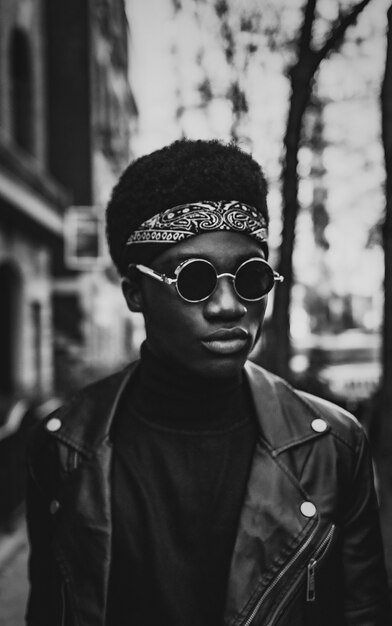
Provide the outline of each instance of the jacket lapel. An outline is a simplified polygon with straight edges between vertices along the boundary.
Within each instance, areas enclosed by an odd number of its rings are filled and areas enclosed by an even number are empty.
[[[286,565],[312,534],[318,523],[318,515],[311,518],[304,517],[301,513],[300,506],[306,499],[300,488],[277,462],[266,447],[259,442],[256,449],[243,506],[230,571],[225,618],[225,624],[240,623],[255,610],[259,614],[268,615],[278,594],[270,595],[268,591]],[[258,605],[264,595],[263,604]]]
[[[279,383],[285,387],[283,391],[287,396],[287,388],[284,382],[248,363],[246,370],[260,428],[260,436],[256,447],[238,528],[237,536],[230,569],[224,625],[243,625],[252,615],[258,619],[257,623],[267,624],[267,618],[275,609],[276,600],[283,595],[270,592],[280,586],[287,588],[290,576],[297,571],[297,563],[313,549],[317,540],[316,536],[320,521],[317,511],[310,518],[301,513],[301,505],[310,499],[288,468],[280,459],[280,451],[301,441],[312,439],[315,435],[310,426],[312,416],[307,414],[306,408],[299,400],[299,410],[295,410],[296,397],[292,397],[290,416],[286,415],[285,407],[278,392]]]
[[[76,624],[87,624],[91,626],[104,626],[105,618],[111,555],[112,518],[111,511],[111,476],[112,448],[109,435],[112,422],[123,392],[136,366],[131,366],[122,373],[109,378],[90,388],[64,409],[57,411],[56,417],[61,423],[61,427],[51,435],[58,440],[61,469],[61,479],[55,497],[60,506],[54,517],[53,549],[66,586],[66,599],[71,605]],[[69,462],[76,457],[78,462]]]
[[[54,521],[53,550],[64,580],[66,600],[71,604],[75,618],[75,624],[85,624],[91,626],[103,626],[105,618],[111,551],[111,537],[112,533],[111,514],[110,481],[111,449],[108,440],[101,447],[98,456],[82,460],[79,466],[62,480],[57,497],[60,504],[60,508]]]

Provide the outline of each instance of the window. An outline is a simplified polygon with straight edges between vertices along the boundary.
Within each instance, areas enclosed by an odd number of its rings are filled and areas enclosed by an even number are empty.
[[[11,35],[9,57],[10,87],[11,109],[11,128],[12,134],[16,143],[27,151],[32,153],[34,145],[33,128],[33,107],[31,53],[28,38],[25,32],[19,28],[14,28]]]

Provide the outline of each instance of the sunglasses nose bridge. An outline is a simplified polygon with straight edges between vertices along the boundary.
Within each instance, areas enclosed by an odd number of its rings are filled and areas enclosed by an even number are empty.
[[[241,308],[241,316],[246,309],[242,312],[243,305],[240,301],[239,296],[235,288],[234,279],[235,281],[235,275],[228,272],[216,275],[216,282],[214,290],[207,299],[207,306],[210,308],[217,308],[221,312],[230,312],[237,311],[238,308]]]
[[[220,285],[222,282],[221,278],[222,279],[227,279],[229,290],[235,297],[238,297],[237,291],[235,288],[235,274],[234,274],[227,272],[219,274],[216,271],[216,282],[215,286],[214,293],[218,290],[220,289]]]
[[[229,278],[230,278],[232,283],[234,282],[236,275],[228,272],[223,273],[219,274],[216,271],[216,282],[218,286],[218,281],[222,278],[228,277]]]

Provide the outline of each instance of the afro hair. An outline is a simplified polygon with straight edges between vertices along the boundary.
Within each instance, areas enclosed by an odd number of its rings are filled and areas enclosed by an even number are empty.
[[[120,274],[124,275],[126,271],[125,253],[126,243],[130,235],[141,223],[162,211],[178,205],[204,200],[236,200],[255,207],[264,217],[268,224],[267,195],[267,184],[259,164],[247,153],[234,144],[224,144],[215,140],[195,140],[181,139],[148,155],[138,158],[125,169],[113,191],[106,212],[106,230],[109,249],[112,259]]]

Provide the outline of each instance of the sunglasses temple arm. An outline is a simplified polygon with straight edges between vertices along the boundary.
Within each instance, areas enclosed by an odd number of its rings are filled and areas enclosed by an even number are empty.
[[[283,281],[284,283],[284,276],[280,275],[278,272],[274,271],[274,281],[282,283]]]
[[[148,267],[141,264],[135,264],[136,269],[137,269],[143,273],[161,282],[163,282],[169,284],[176,282],[176,279],[172,279],[167,277],[166,275],[159,273],[152,269]]]

